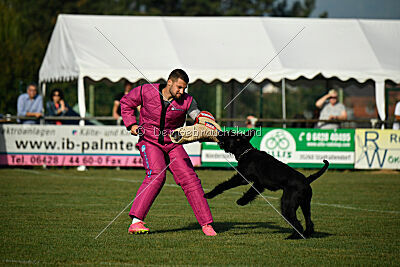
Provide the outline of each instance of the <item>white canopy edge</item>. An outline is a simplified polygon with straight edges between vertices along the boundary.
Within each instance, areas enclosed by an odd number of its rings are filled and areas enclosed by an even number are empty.
[[[234,79],[242,83],[250,79],[260,82],[266,79],[277,82],[284,78],[294,80],[302,76],[311,79],[320,74],[327,78],[335,77],[344,81],[352,78],[362,83],[369,79],[376,81],[376,97],[378,112],[381,119],[385,119],[384,96],[384,80],[400,81],[400,20],[318,19],[253,17],[149,17],[74,15],[59,15],[39,73],[39,82],[68,81],[78,79],[78,98],[81,116],[85,115],[83,78],[88,77],[94,80],[108,79],[114,82],[124,78],[134,82],[144,78],[152,82],[166,77],[173,68],[182,68],[187,71],[192,81],[201,80],[208,83],[217,80],[227,82]]]

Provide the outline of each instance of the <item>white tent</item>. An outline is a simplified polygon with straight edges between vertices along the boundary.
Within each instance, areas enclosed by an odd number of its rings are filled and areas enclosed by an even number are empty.
[[[295,79],[301,76],[311,79],[321,73],[325,78],[336,77],[343,81],[353,78],[360,82],[370,79],[375,80],[376,103],[380,118],[385,119],[384,80],[400,81],[400,20],[322,19],[294,18],[246,17],[152,17],[73,15],[59,15],[57,22],[40,69],[39,78],[44,87],[47,82],[78,79],[78,100],[81,117],[86,113],[83,77],[89,77],[94,80],[107,79],[114,81],[126,78],[133,82],[145,78],[152,82],[166,77],[172,69],[181,68],[187,70],[192,82],[198,79],[208,82],[218,79],[225,82],[234,79],[242,82],[253,78],[257,82],[267,79],[278,81],[284,78]]]

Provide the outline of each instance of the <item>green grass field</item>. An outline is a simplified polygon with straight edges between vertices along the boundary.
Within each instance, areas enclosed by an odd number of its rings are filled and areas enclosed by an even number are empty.
[[[244,186],[229,191],[209,201],[214,218],[217,237],[204,236],[181,189],[176,186],[171,175],[167,175],[167,182],[146,218],[151,234],[140,236],[127,235],[129,225],[128,208],[98,239],[94,239],[100,232],[133,198],[143,177],[144,170],[91,169],[86,172],[78,172],[74,169],[45,169],[0,169],[1,264],[26,264],[135,265],[311,265],[398,265],[400,246],[400,176],[398,172],[370,172],[330,171],[313,183],[314,196],[312,203],[312,213],[316,231],[315,237],[307,240],[283,240],[291,231],[290,226],[260,197],[248,206],[240,207],[234,203],[249,186]],[[232,175],[234,171],[222,170],[197,170],[206,191]],[[265,191],[264,195],[278,209],[280,192]],[[303,170],[304,174],[310,174],[312,170]]]

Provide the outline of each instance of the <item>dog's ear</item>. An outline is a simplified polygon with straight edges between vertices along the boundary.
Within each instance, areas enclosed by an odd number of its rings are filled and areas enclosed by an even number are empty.
[[[249,141],[250,141],[252,137],[256,134],[256,131],[253,129],[250,130],[245,133],[245,135]]]

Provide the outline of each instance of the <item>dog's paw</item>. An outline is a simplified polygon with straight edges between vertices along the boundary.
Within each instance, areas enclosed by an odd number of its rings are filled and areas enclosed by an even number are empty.
[[[306,229],[307,230],[303,233],[304,237],[309,238],[311,237],[314,232],[314,229],[310,230]]]
[[[204,194],[204,196],[206,199],[210,199],[216,196],[214,195],[209,192],[209,193]]]
[[[301,239],[302,238],[297,232],[292,234],[286,238],[284,239],[288,240],[292,240]]]
[[[243,206],[247,204],[247,202],[243,199],[241,198],[237,200],[236,203],[241,206]]]

